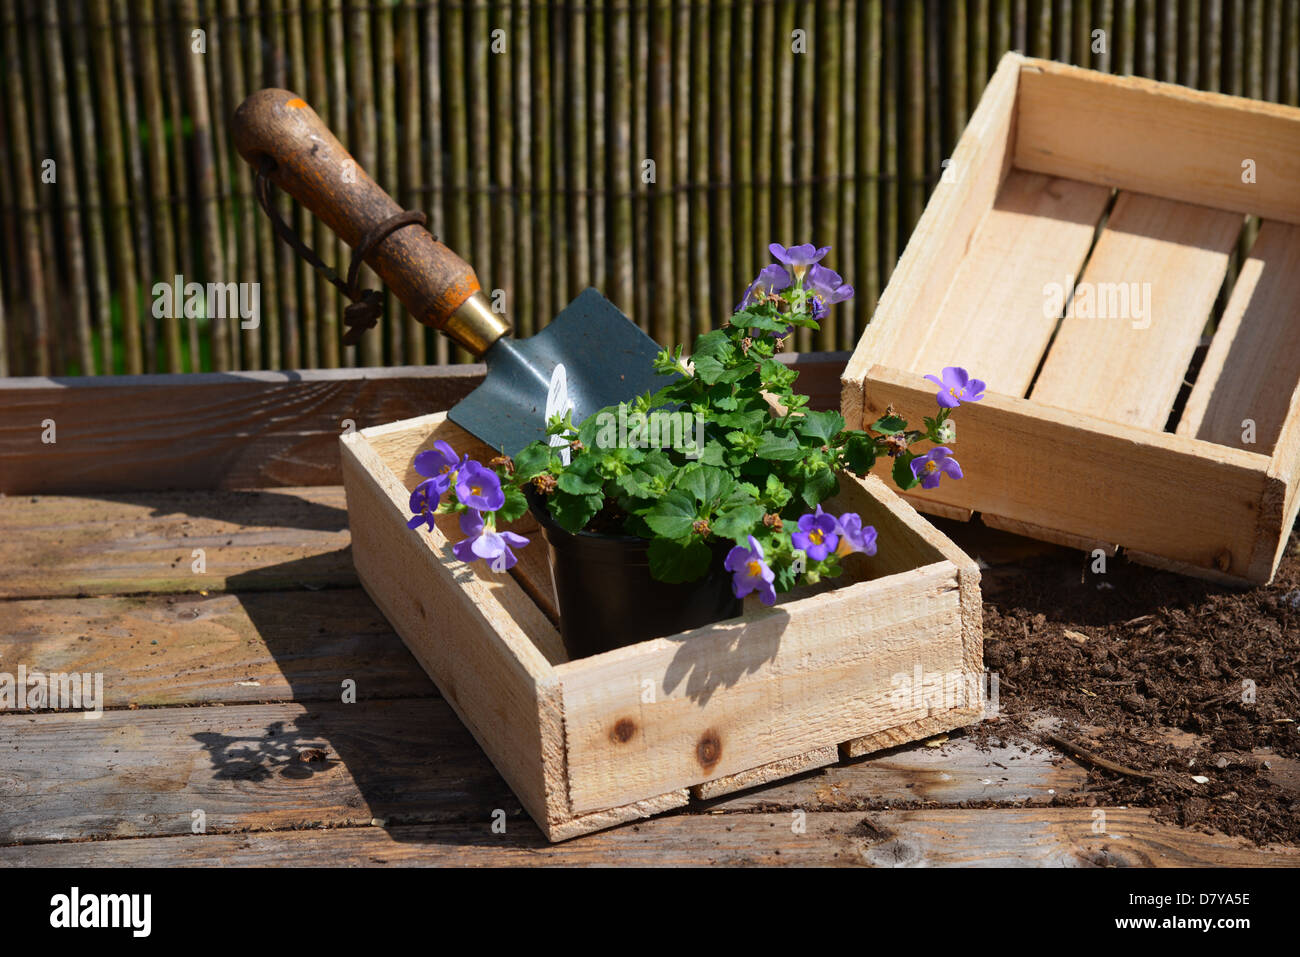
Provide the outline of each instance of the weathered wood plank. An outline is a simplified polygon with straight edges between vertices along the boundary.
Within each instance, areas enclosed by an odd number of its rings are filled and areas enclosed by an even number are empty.
[[[58,598],[9,601],[0,608],[0,669],[12,674],[21,663],[30,671],[103,674],[104,707],[341,700],[344,680],[354,680],[357,699],[437,696],[436,688],[362,589],[342,589],[91,598]]]
[[[1164,428],[1226,273],[1228,258],[1243,225],[1242,215],[1135,193],[1121,192],[1075,290],[1063,289],[1070,304],[1030,395],[1035,402],[1157,431]]]
[[[415,700],[152,709],[106,712],[93,721],[78,713],[7,714],[0,717],[0,750],[5,756],[0,776],[0,843],[191,833],[194,811],[203,811],[206,832],[286,829],[364,825],[375,819],[489,821],[497,808],[514,817],[523,813],[519,803],[445,701],[431,698]]]
[[[207,374],[0,379],[0,493],[108,492],[168,488],[237,488],[340,484],[338,436],[348,428],[359,429],[450,408],[483,381],[484,365],[460,365],[444,367],[404,367]],[[839,378],[848,355],[842,352],[781,356],[800,370],[799,388],[811,396],[813,408],[838,408]],[[51,420],[56,441],[48,441]]]
[[[357,429],[449,407],[482,382],[483,366],[452,366],[207,374],[8,379],[0,380],[0,407],[6,410],[0,426],[0,490],[6,493],[92,491],[176,488],[226,488],[339,484],[337,437],[351,425]],[[57,442],[42,441],[51,420]]]
[[[1094,808],[1012,810],[919,810],[875,813],[845,812],[669,816],[591,835],[564,844],[548,845],[529,823],[509,823],[505,834],[493,833],[488,823],[371,827],[14,846],[0,848],[0,864],[7,866],[479,866],[985,866],[1205,866],[1292,867],[1300,865],[1300,850],[1278,847],[1258,848],[1243,840],[1155,823],[1149,810],[1107,809],[1099,832]]]
[[[357,580],[348,547],[350,540],[343,488],[325,487],[255,491],[168,491],[123,493],[101,498],[56,496],[0,497],[0,566],[7,570],[0,583],[0,598],[287,589],[356,586]]]
[[[1087,789],[1088,773],[1082,766],[1034,744],[1015,739],[984,749],[969,738],[957,737],[935,748],[919,743],[882,752],[861,759],[840,762],[807,775],[738,793],[709,806],[711,810],[730,813],[801,808],[812,811],[880,809],[896,805],[953,805],[965,802],[985,802],[1013,805],[1050,803],[1055,797],[1080,793]]]

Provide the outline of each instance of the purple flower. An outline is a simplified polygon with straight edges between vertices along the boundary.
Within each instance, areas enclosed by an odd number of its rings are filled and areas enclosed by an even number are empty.
[[[948,366],[943,369],[942,378],[932,375],[925,375],[926,379],[940,386],[940,390],[937,395],[937,402],[939,406],[947,408],[959,407],[963,401],[980,401],[983,397],[985,383],[977,379],[972,379],[964,368]]]
[[[455,490],[459,502],[474,510],[491,512],[501,508],[504,504],[505,498],[499,477],[490,469],[475,461],[470,460],[457,471]]]
[[[812,317],[819,321],[825,317],[831,305],[847,300],[854,295],[853,287],[843,281],[842,277],[833,270],[815,263],[808,269],[805,287],[811,294],[812,310]]]
[[[775,264],[770,264],[760,271],[759,275],[748,288],[743,299],[736,308],[736,312],[742,311],[758,300],[760,294],[770,294],[782,291],[792,285],[793,281],[788,271],[782,266]]]
[[[438,485],[439,478],[427,478],[416,486],[411,494],[409,503],[410,511],[415,515],[407,522],[408,528],[415,529],[426,523],[430,529],[434,528],[434,513],[438,507],[441,495],[445,488]]]
[[[825,514],[819,504],[815,512],[803,515],[798,521],[798,531],[792,534],[791,540],[794,547],[803,550],[811,560],[822,561],[839,547],[838,524],[833,516]]]
[[[830,247],[815,248],[812,244],[807,244],[785,247],[778,243],[771,243],[768,249],[775,259],[791,268],[796,277],[801,276],[809,266],[818,262],[829,252]]]
[[[769,606],[775,604],[775,592],[773,587],[774,573],[765,562],[763,549],[754,536],[748,536],[749,548],[738,546],[732,548],[726,557],[724,564],[726,570],[733,573],[733,592],[737,598],[743,598],[752,592],[757,591],[762,602]]]
[[[511,548],[520,548],[529,544],[529,539],[510,531],[496,532],[494,528],[485,528],[483,517],[478,511],[471,509],[460,516],[460,527],[468,537],[452,547],[457,559],[468,564],[478,559],[487,560],[492,571],[500,572],[510,569],[518,560]]]
[[[877,549],[876,545],[877,533],[874,527],[869,525],[864,526],[859,515],[855,513],[843,513],[838,518],[838,531],[844,541],[855,551],[861,552],[867,555],[875,555]]]
[[[945,447],[939,446],[930,450],[926,455],[913,459],[910,464],[913,474],[920,482],[923,489],[933,489],[939,485],[942,473],[954,479],[961,479],[963,475],[962,469],[956,460],[951,457],[951,450]]]

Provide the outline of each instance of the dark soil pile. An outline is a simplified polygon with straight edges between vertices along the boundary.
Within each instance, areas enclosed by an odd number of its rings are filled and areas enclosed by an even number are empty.
[[[1086,751],[1072,756],[1090,769],[1090,794],[1058,797],[1058,802],[1149,807],[1165,822],[1248,837],[1258,843],[1300,844],[1300,682],[1300,536],[1293,534],[1274,583],[1262,588],[1235,590],[1110,558],[1105,574],[1093,574],[1091,557],[1061,548],[1026,548],[1009,535],[945,524],[945,529],[973,555],[991,563],[985,574],[985,665],[1000,676],[1001,720],[970,729],[973,736],[1021,735],[1063,752],[1062,744],[1044,740],[1043,718],[1056,719],[1054,735]],[[999,563],[998,551],[1022,549],[1007,563]],[[1104,769],[1106,761],[1135,773]]]

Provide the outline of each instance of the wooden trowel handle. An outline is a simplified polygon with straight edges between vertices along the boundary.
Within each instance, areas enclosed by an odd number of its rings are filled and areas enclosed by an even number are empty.
[[[269,179],[322,220],[354,249],[371,230],[403,210],[354,160],[311,107],[294,93],[279,89],[264,89],[249,96],[235,111],[232,127],[233,141],[241,156],[259,171],[268,157]],[[472,267],[420,225],[408,225],[393,232],[370,251],[365,260],[419,321],[441,331],[479,356],[509,328],[505,318],[492,312]]]

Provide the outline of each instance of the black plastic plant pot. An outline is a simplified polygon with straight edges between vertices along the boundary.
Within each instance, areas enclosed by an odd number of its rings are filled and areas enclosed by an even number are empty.
[[[743,603],[733,595],[730,574],[722,567],[729,544],[718,545],[708,574],[696,581],[669,585],[651,576],[648,557],[649,540],[588,532],[570,533],[557,524],[541,499],[530,494],[531,505],[546,538],[560,618],[560,631],[571,660],[739,616]]]

